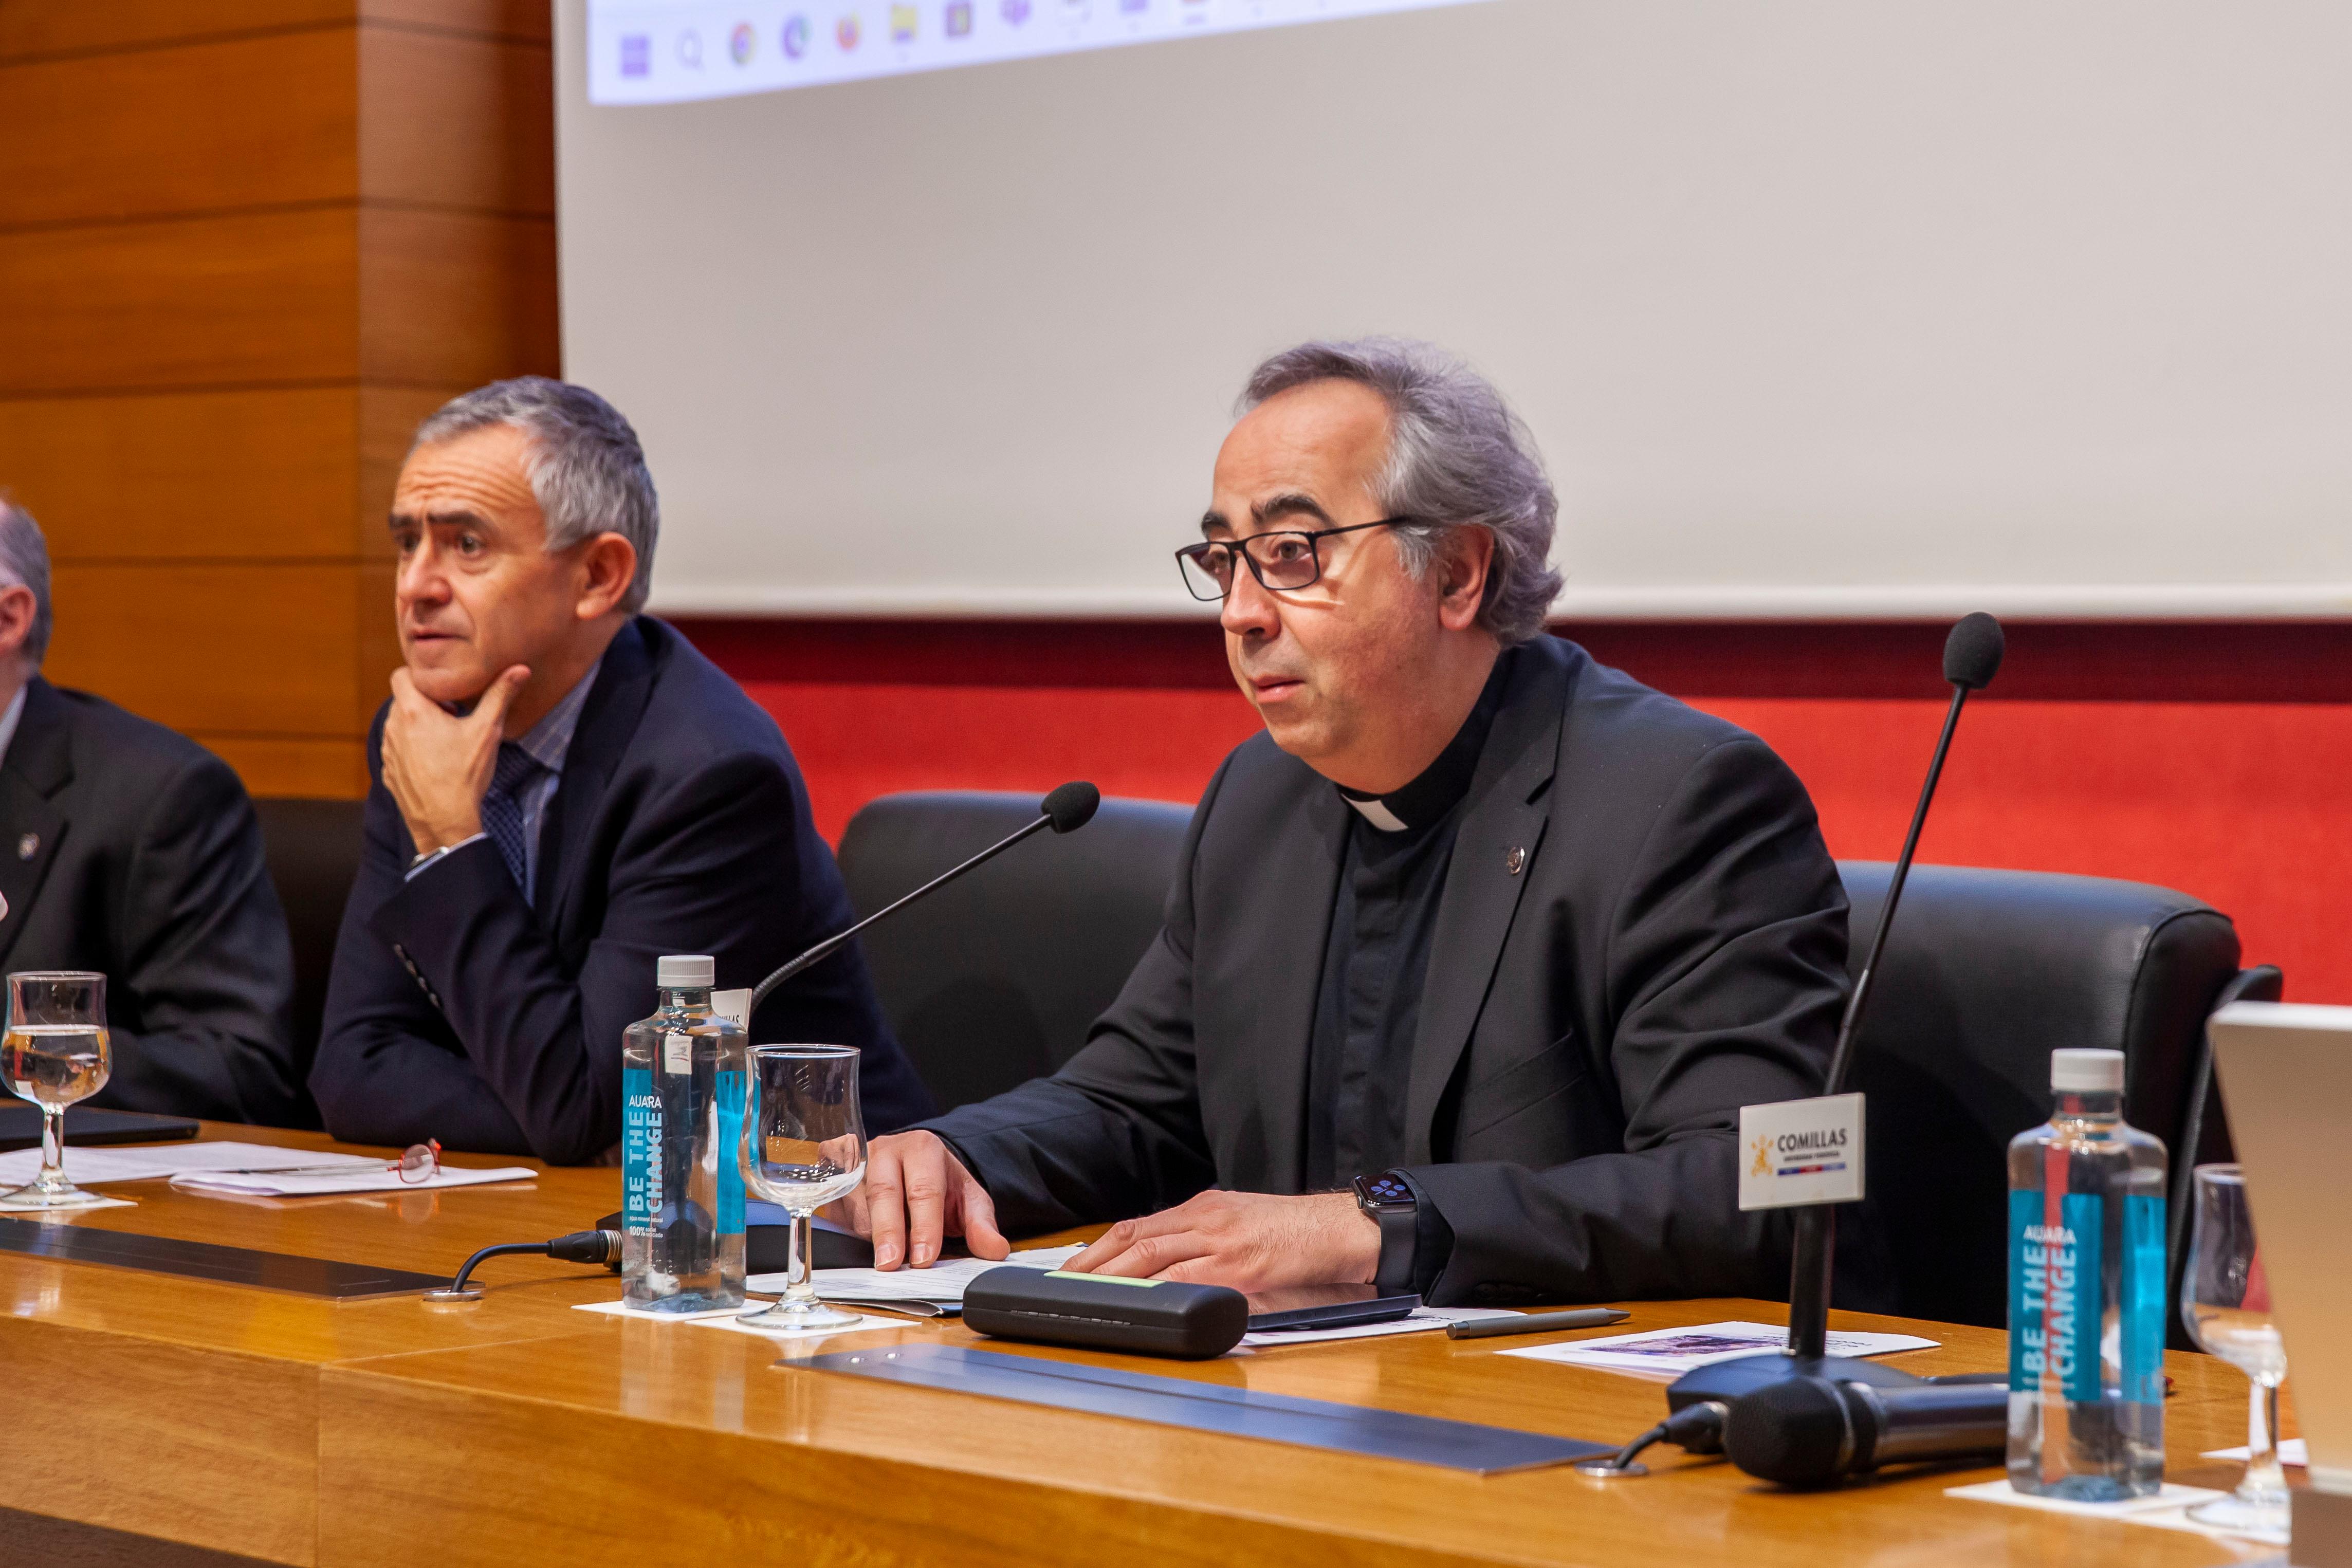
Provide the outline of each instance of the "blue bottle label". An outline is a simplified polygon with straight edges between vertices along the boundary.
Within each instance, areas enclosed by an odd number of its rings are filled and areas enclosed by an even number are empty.
[[[2066,1399],[2098,1401],[2102,1396],[2100,1361],[2101,1199],[2095,1195],[2062,1194],[2057,1224],[2049,1223],[2043,1192],[2019,1188],[2011,1193],[2011,1386],[2013,1392],[2041,1389],[2046,1376],[2055,1380]]]
[[[651,1071],[644,1069],[624,1069],[623,1160],[625,1201],[623,1224],[626,1234],[656,1235],[660,1204],[659,1155],[662,1134],[662,1108]]]
[[[741,1233],[745,1228],[745,1205],[740,1148],[746,1094],[745,1073],[724,1070],[717,1075],[717,1231],[722,1236]]]
[[[2164,1198],[2151,1195],[2131,1195],[2125,1198],[2123,1255],[2120,1284],[2121,1397],[2126,1401],[2161,1406],[2164,1394],[2162,1355],[2165,1333],[2167,1266]]]

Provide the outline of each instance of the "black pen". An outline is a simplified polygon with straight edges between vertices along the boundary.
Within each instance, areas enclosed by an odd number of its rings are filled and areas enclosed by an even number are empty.
[[[1446,1330],[1447,1337],[1457,1340],[1524,1334],[1605,1326],[1626,1321],[1632,1314],[1624,1311],[1612,1308],[1591,1308],[1450,1322]]]

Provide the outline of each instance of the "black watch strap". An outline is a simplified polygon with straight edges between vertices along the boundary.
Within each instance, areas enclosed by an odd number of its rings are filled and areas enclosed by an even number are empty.
[[[1382,1295],[1407,1293],[1412,1289],[1418,1237],[1418,1200],[1409,1186],[1395,1172],[1387,1172],[1377,1177],[1359,1178],[1354,1185],[1359,1206],[1376,1221],[1380,1231],[1380,1250],[1374,1285]]]

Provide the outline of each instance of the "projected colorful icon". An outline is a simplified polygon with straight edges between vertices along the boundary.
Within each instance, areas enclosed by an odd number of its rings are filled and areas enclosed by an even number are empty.
[[[970,36],[973,26],[972,6],[969,0],[954,0],[944,8],[944,31],[949,37],[961,37]]]
[[[835,34],[838,47],[844,51],[855,51],[859,46],[862,31],[858,16],[854,12],[843,16],[837,20]]]
[[[650,71],[650,38],[646,34],[625,35],[620,40],[620,70],[624,77],[646,77]]]
[[[805,15],[795,15],[786,22],[782,29],[781,40],[782,50],[789,58],[797,60],[805,57],[810,41],[811,26]]]
[[[917,35],[919,20],[919,9],[918,5],[894,4],[889,7],[891,37],[895,43],[904,44],[912,42]]]
[[[1010,25],[1017,26],[1025,24],[1032,15],[1032,0],[1001,0],[1000,12],[1004,21]]]
[[[748,64],[753,53],[756,41],[756,34],[751,23],[740,23],[732,29],[730,38],[730,55],[739,67]]]

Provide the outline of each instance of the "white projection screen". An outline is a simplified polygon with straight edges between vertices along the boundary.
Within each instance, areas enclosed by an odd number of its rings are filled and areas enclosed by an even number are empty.
[[[1390,333],[1445,344],[1496,380],[1533,427],[1561,495],[1562,613],[1605,617],[2333,616],[2352,612],[2352,14],[2341,0],[1977,0],[1964,6],[1873,0],[974,0],[974,5],[559,0],[560,248],[566,374],[609,395],[643,432],[665,505],[655,605],[677,613],[1067,616],[1192,614],[1170,553],[1193,537],[1235,390],[1259,356],[1307,337]],[[825,64],[853,18],[861,64]]]

